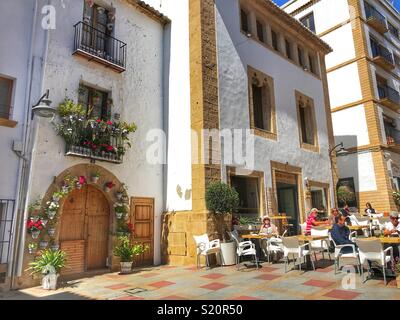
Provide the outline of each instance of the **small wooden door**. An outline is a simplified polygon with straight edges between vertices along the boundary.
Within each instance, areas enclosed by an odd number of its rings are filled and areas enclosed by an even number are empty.
[[[153,233],[154,225],[154,198],[131,198],[131,222],[134,226],[134,237],[133,242],[139,244],[147,245],[150,249],[146,253],[141,256],[135,257],[134,266],[154,265],[153,253],[154,255],[154,231]]]
[[[106,264],[108,253],[108,247],[110,216],[110,208],[107,200],[101,191],[91,186],[86,186],[79,190],[74,190],[66,199],[62,209],[59,240],[62,248],[67,254],[67,267],[64,274],[73,274],[91,270],[106,268]]]

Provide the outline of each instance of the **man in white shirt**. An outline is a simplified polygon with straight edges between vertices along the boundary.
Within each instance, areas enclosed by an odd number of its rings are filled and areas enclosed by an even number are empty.
[[[388,222],[385,224],[384,235],[387,236],[395,236],[400,234],[400,228],[399,217],[399,213],[397,212],[391,212],[390,215],[390,222]]]

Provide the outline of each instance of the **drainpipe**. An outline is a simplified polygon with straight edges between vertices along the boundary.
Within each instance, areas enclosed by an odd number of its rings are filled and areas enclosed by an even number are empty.
[[[11,270],[11,288],[15,288],[15,277],[20,277],[22,273],[26,234],[25,229],[25,222],[27,219],[28,195],[27,193],[29,188],[31,167],[32,167],[32,151],[36,140],[37,132],[36,127],[32,133],[32,122],[31,118],[33,74],[36,67],[34,59],[34,48],[36,41],[36,32],[38,22],[39,6],[39,0],[35,0],[34,15],[32,25],[30,50],[29,52],[28,73],[27,86],[25,96],[25,104],[26,108],[25,121],[25,129],[23,135],[23,153],[20,157],[21,169],[18,179],[18,185],[16,207],[16,220],[14,225],[15,235],[13,258],[14,263]],[[47,52],[49,39],[49,30],[45,31],[45,39],[44,56]],[[43,62],[42,66],[43,70],[45,65]],[[43,74],[42,76],[42,84],[43,82]]]

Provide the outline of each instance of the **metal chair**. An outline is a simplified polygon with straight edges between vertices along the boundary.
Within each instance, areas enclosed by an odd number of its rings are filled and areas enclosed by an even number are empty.
[[[311,258],[310,249],[306,249],[307,247],[309,248],[309,243],[304,244],[300,245],[299,239],[296,237],[287,237],[282,239],[282,243],[284,255],[285,263],[285,274],[290,262],[289,257],[292,257],[294,264],[294,268],[296,265],[296,261],[299,266],[299,270],[301,270],[302,260],[305,262],[306,257],[309,256],[312,264],[313,269],[315,270],[315,266]]]
[[[211,241],[210,242],[208,235],[204,234],[200,236],[193,236],[196,243],[197,253],[197,268],[200,268],[200,258],[202,255],[205,256],[206,260],[206,266],[209,267],[209,262],[208,255],[212,254],[219,255],[221,263],[222,261],[221,249],[220,240],[218,239]]]
[[[381,243],[379,239],[369,240],[365,240],[357,239],[357,245],[359,249],[359,256],[362,265],[366,261],[372,262],[376,262],[383,270],[384,279],[385,285],[387,284],[386,275],[386,269],[387,263],[391,262],[393,264],[394,259],[393,256],[393,247],[388,247],[387,249],[383,249]],[[368,262],[368,269],[370,275],[371,273],[371,266]],[[364,281],[365,282],[367,281],[367,277]]]
[[[253,257],[258,270],[259,266],[259,262],[257,256],[256,248],[254,243],[250,241],[240,241],[238,233],[235,231],[231,232],[229,232],[230,236],[235,240],[237,247],[237,251],[236,260],[237,270],[241,269],[240,268],[240,258],[244,256],[253,256]]]

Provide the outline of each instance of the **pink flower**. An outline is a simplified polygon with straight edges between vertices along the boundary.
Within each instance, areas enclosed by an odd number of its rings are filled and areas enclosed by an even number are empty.
[[[107,122],[107,125],[112,125],[113,124],[109,119]]]
[[[83,185],[86,184],[87,180],[86,180],[85,176],[80,176],[79,179],[79,184]]]
[[[101,119],[97,119],[96,121],[97,123],[101,123],[103,121]]]

